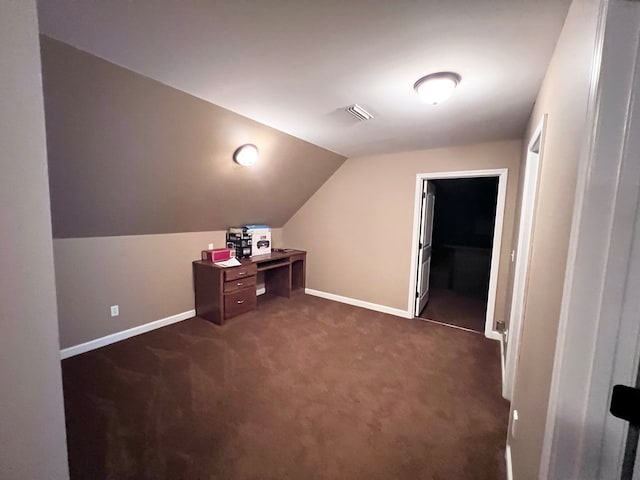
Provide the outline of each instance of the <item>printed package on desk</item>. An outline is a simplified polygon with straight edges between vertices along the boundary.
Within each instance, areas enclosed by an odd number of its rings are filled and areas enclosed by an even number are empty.
[[[232,256],[239,258],[251,257],[252,233],[243,227],[229,227],[226,236],[227,247],[233,250]]]
[[[227,260],[232,257],[230,248],[219,248],[217,249],[207,250],[203,250],[201,256],[203,261],[215,262]]]
[[[271,253],[271,228],[267,225],[255,224],[253,225],[246,225],[244,226],[252,235],[251,256],[262,255]]]

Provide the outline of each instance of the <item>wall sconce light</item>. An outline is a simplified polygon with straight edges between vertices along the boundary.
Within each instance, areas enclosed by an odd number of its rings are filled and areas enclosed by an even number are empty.
[[[242,166],[251,166],[255,164],[258,158],[258,150],[256,146],[252,144],[245,144],[236,149],[233,155],[233,160],[237,163]]]
[[[449,98],[461,80],[460,74],[451,72],[440,72],[428,75],[421,78],[414,84],[414,88],[424,102],[435,105],[441,103]]]

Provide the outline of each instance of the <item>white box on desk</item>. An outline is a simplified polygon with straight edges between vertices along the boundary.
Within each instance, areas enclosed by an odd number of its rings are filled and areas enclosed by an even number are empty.
[[[252,232],[252,251],[251,256],[262,255],[271,253],[271,228],[266,225],[244,225],[245,228]]]

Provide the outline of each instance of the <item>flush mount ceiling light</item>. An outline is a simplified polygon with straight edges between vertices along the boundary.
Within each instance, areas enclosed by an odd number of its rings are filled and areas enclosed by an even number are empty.
[[[414,84],[414,88],[424,102],[435,105],[441,103],[449,98],[462,78],[457,73],[449,72],[439,72],[428,75],[421,78]]]
[[[233,160],[237,163],[242,166],[251,166],[255,164],[257,160],[258,156],[258,150],[256,146],[252,144],[245,144],[236,149],[233,155]]]

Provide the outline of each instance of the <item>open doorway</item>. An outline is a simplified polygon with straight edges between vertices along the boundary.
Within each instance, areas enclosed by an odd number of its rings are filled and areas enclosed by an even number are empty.
[[[429,286],[429,300],[423,309],[417,313],[419,317],[483,333],[485,328],[493,238],[495,220],[498,182],[497,177],[480,178],[444,179],[428,181],[433,187],[437,201],[434,206],[432,244]]]
[[[459,172],[417,175],[416,201],[414,224],[414,254],[412,258],[413,271],[411,309],[416,317],[478,332],[495,339],[501,338],[494,324],[497,281],[506,190],[507,169]]]

